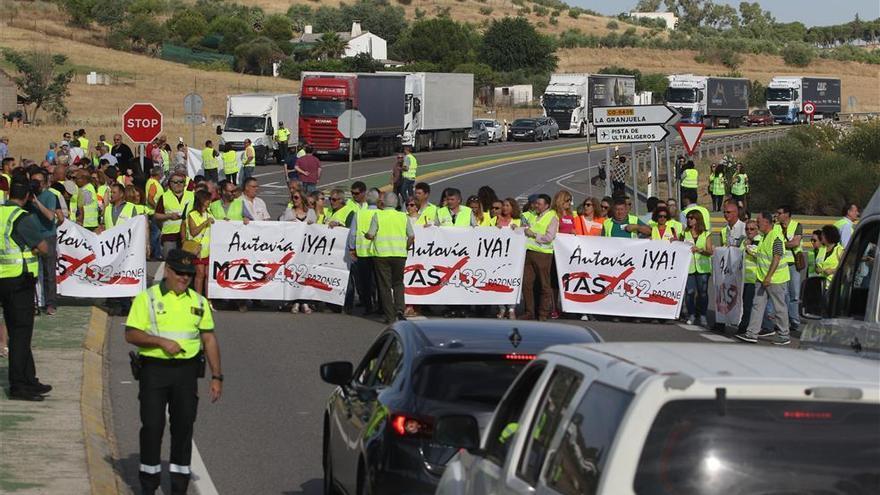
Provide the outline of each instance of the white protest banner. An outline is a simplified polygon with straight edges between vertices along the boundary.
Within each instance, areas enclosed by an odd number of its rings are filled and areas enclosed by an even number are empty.
[[[690,246],[686,243],[590,236],[578,236],[561,234],[555,238],[554,247],[563,312],[633,317],[674,319],[678,317],[684,293],[691,256]]]
[[[715,295],[716,322],[733,326],[737,326],[741,321],[743,313],[743,294],[744,274],[743,253],[739,248],[723,247],[715,247],[712,259],[712,277]]]
[[[57,227],[57,255],[56,272],[57,290],[60,295],[76,297],[132,297],[146,288],[146,217],[139,215],[112,229],[96,234],[71,221],[66,221]]]
[[[520,298],[525,252],[525,238],[522,231],[489,227],[465,228],[431,228],[416,227],[414,244],[409,253],[404,274],[406,304],[423,305],[435,304],[454,305],[518,304]]]
[[[247,226],[240,222],[220,221],[212,224],[211,235],[208,294],[212,298],[227,299],[306,300],[320,301],[343,305],[349,277],[348,268],[344,260],[348,228],[331,228],[321,225],[309,225],[299,222],[250,222]]]

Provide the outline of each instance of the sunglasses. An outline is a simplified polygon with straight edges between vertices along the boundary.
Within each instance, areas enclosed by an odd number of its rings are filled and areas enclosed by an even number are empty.
[[[608,209],[611,207],[607,204],[602,204],[599,206],[603,209]]]
[[[355,196],[359,195],[363,193],[363,191],[351,190],[351,194]]]
[[[657,218],[660,219],[666,219],[669,218],[665,215],[658,215]]]
[[[589,203],[584,203],[583,206],[588,207],[592,207],[593,205],[594,204],[587,202]]]
[[[491,210],[499,210],[502,208],[499,206],[492,206]]]
[[[330,200],[331,202],[335,202],[340,201],[343,199],[341,198],[337,198],[331,197]]]
[[[171,271],[178,276],[187,277],[192,277],[193,275],[194,274],[182,272],[176,270],[172,268]]]
[[[407,203],[406,206],[409,207],[415,207],[418,206],[414,203]]]
[[[184,182],[185,181],[178,180],[174,180],[169,182],[172,184],[183,184]]]

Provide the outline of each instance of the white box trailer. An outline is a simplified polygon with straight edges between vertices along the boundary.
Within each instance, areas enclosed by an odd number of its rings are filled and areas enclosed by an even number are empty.
[[[266,163],[267,157],[276,151],[277,146],[273,136],[280,122],[290,131],[289,145],[295,145],[298,140],[298,118],[299,98],[297,94],[271,94],[254,93],[252,94],[228,95],[225,125],[217,127],[217,133],[220,137],[220,145],[230,145],[235,151],[244,150],[244,139],[250,139],[255,149],[257,165]]]
[[[403,144],[412,146],[416,150],[430,150],[438,147],[453,148],[460,148],[467,131],[471,128],[473,121],[473,74],[419,72],[406,74],[406,101]]]

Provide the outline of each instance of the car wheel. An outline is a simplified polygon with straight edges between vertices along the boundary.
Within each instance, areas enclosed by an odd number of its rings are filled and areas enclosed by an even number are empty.
[[[325,427],[323,445],[323,495],[338,495],[338,491],[335,484],[332,469],[331,455],[329,447],[329,432],[326,426]]]

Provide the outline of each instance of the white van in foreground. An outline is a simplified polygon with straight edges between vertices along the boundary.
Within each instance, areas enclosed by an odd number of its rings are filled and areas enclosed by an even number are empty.
[[[441,416],[435,425],[434,441],[463,449],[448,463],[438,488],[437,495],[468,494],[656,495],[691,494],[880,494],[880,367],[873,361],[812,351],[723,344],[684,344],[651,342],[553,346],[524,369],[502,399],[481,441],[476,420],[468,416]]]

